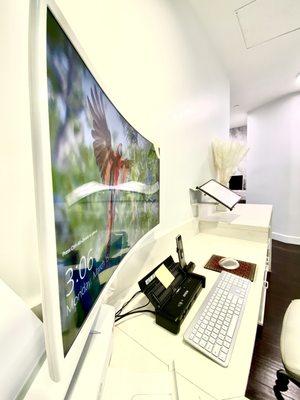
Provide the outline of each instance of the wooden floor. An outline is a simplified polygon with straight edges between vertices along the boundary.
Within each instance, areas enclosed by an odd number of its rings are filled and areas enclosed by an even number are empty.
[[[277,241],[273,241],[272,252],[272,271],[269,278],[270,285],[268,290],[266,307],[265,320],[263,328],[258,330],[255,348],[248,383],[246,395],[250,400],[274,400],[273,386],[276,379],[276,371],[282,367],[279,344],[282,322],[285,311],[292,299],[300,298],[300,246],[285,244]],[[300,400],[300,389],[290,383],[288,392],[283,393],[284,399]]]

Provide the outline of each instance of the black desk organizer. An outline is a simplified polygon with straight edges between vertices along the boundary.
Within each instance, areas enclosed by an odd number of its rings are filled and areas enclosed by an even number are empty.
[[[156,323],[173,333],[176,334],[180,331],[180,327],[186,315],[202,288],[205,288],[205,277],[188,271],[191,263],[184,268],[183,269],[179,263],[174,262],[173,258],[170,256],[150,272],[138,283],[141,290],[154,306],[156,313]],[[175,278],[168,288],[166,289],[156,276],[155,272],[163,263]]]

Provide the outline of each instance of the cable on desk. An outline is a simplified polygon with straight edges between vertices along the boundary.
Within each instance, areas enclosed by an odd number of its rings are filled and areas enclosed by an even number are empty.
[[[120,315],[121,311],[134,299],[139,293],[142,293],[142,291],[140,290],[137,292],[124,304],[123,305],[116,313],[116,315],[115,313],[116,317]]]
[[[116,322],[123,318],[132,314],[138,313],[149,312],[155,314],[155,312],[151,310],[144,310],[142,309],[150,304],[150,302],[149,300],[146,304],[135,308],[133,310],[129,311],[124,314],[122,314],[118,313],[115,318],[115,322]]]
[[[138,310],[136,311],[132,310],[132,311],[125,314],[119,316],[119,318],[114,321],[117,322],[123,318],[129,315],[139,313],[151,313],[155,315],[156,314],[155,311],[151,310]]]

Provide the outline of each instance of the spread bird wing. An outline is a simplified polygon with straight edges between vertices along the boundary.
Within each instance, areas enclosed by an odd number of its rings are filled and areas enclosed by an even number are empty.
[[[91,131],[92,136],[94,139],[93,145],[95,158],[101,174],[102,178],[105,180],[108,171],[107,170],[110,166],[110,162],[112,153],[111,142],[111,134],[107,124],[104,108],[103,98],[101,93],[97,89],[94,85],[94,88],[91,88],[90,94],[87,98],[88,105],[91,113],[93,127]]]

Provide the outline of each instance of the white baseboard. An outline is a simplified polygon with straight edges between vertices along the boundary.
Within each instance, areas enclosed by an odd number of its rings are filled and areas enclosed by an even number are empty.
[[[300,245],[300,238],[299,236],[295,236],[280,234],[281,233],[272,232],[272,238],[279,241],[290,244]]]

